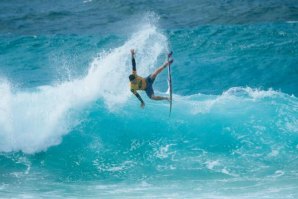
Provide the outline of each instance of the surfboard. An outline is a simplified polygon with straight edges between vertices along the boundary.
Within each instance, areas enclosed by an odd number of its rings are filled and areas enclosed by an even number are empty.
[[[169,64],[168,69],[168,87],[170,102],[170,109],[169,116],[171,115],[172,107],[172,92],[173,92],[172,88],[172,84],[171,69],[171,64]],[[171,55],[172,57],[173,52],[171,51],[168,55],[168,60],[169,62]]]

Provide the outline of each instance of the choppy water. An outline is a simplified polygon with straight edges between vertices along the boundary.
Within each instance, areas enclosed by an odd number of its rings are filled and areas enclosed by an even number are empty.
[[[73,1],[66,0],[56,3],[45,1],[0,1],[0,198],[7,198],[298,198],[298,177],[298,78],[298,4],[294,1],[125,1]],[[172,116],[168,118],[169,106],[166,102],[152,102],[142,93],[146,106],[145,110],[140,109],[138,100],[130,94],[127,77],[131,71],[130,48],[137,49],[137,67],[140,75],[146,76],[162,63],[169,48],[174,50],[173,79],[174,98]],[[163,95],[167,90],[166,73],[162,73],[155,82],[155,90]]]

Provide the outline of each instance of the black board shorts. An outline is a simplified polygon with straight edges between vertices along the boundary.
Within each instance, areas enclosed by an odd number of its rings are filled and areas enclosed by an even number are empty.
[[[155,78],[151,78],[151,73],[149,76],[145,78],[146,82],[146,87],[145,91],[148,97],[151,98],[154,93],[153,87],[152,86],[155,80]]]

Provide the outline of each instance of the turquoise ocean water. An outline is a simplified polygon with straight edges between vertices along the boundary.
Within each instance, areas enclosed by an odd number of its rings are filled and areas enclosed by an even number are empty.
[[[180,0],[135,1],[91,0],[33,1],[3,0],[0,4],[0,198],[221,198],[298,198],[298,2],[276,0],[224,1]],[[174,52],[174,62],[172,69],[174,97],[172,114],[169,119],[169,103],[151,101],[141,92],[147,106],[142,111],[136,98],[130,94],[128,79],[131,69],[130,48],[135,48],[138,73],[143,76],[147,76],[164,61],[166,53],[171,48]],[[165,96],[167,89],[167,73],[163,72],[157,79],[154,86],[157,93]]]

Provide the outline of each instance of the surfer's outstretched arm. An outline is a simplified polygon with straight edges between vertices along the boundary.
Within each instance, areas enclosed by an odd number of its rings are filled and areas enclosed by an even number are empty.
[[[138,98],[141,103],[141,108],[144,108],[145,104],[143,100],[139,94],[135,91],[132,91],[134,95]]]
[[[131,53],[132,63],[132,74],[136,74],[137,73],[136,70],[135,53],[135,50],[133,49],[131,49]]]

